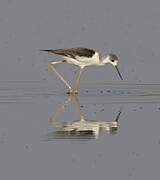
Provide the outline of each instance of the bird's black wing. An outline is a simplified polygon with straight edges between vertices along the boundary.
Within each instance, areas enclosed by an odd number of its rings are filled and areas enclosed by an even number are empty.
[[[95,50],[86,48],[71,48],[69,49],[64,49],[48,50],[42,50],[40,51],[45,51],[56,54],[64,56],[74,58],[75,60],[76,56],[83,57],[88,57],[88,58],[93,56],[95,54]]]

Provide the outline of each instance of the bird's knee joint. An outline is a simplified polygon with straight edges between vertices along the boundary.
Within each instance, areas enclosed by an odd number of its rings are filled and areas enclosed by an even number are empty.
[[[48,68],[51,68],[52,66],[52,62],[49,62],[48,64]]]

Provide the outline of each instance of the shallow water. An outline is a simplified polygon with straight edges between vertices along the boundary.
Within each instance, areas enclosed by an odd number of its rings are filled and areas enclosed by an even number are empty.
[[[0,112],[1,116],[0,127],[0,147],[1,165],[1,170],[9,169],[11,173],[19,171],[20,177],[24,175],[28,178],[33,177],[33,174],[44,177],[48,174],[62,178],[67,177],[67,178],[79,176],[83,178],[87,177],[79,171],[79,168],[92,179],[98,178],[97,173],[107,177],[116,178],[120,177],[125,179],[143,175],[152,173],[159,174],[159,166],[160,136],[159,129],[160,123],[159,119],[160,115],[160,98],[159,93],[160,89],[160,85],[156,84],[99,84],[97,83],[89,85],[82,84],[79,96],[79,109],[72,98],[65,94],[64,90],[46,83],[38,82],[20,82],[0,82]],[[82,113],[86,121],[95,123],[94,128],[100,127],[106,123],[114,122],[120,110],[121,114],[119,117],[117,126],[111,131],[105,129],[101,127],[96,135],[91,130],[85,130],[80,132],[72,131],[64,131],[64,126],[73,124],[75,122],[79,122],[81,113]],[[72,172],[72,174],[64,175],[68,172]],[[62,174],[58,173],[61,168]],[[45,172],[43,176],[41,171]],[[113,168],[115,173],[113,175]]]
[[[93,96],[94,98],[93,103],[95,100],[106,103],[113,102],[121,103],[126,102],[130,103],[135,102],[152,102],[150,103],[160,102],[160,84],[137,84],[131,83],[133,84],[125,83],[115,83],[117,84],[109,83],[95,83],[97,82],[93,83],[82,84],[78,95],[82,98],[87,98],[87,101],[92,101]],[[36,101],[35,99],[40,97],[43,98],[66,96],[66,94],[65,89],[59,89],[56,83],[53,87],[49,83],[45,83],[40,81],[1,81],[0,84],[0,103],[7,102],[32,102]]]
[[[95,180],[99,179],[120,180],[157,180],[160,176],[160,130],[160,85],[154,83],[160,83],[160,53],[159,49],[160,45],[160,1],[152,0],[136,0],[132,1],[124,0],[78,0],[56,0],[52,1],[24,0],[0,0],[0,7],[0,180],[51,180]],[[96,49],[104,54],[115,53],[119,58],[118,67],[125,81],[120,81],[116,71],[111,65],[100,67],[87,67],[84,73],[79,95],[79,106],[74,99],[69,100],[63,85],[55,74],[48,70],[48,62],[62,60],[56,55],[39,52],[39,49],[54,49],[75,47],[79,46]],[[78,69],[73,65],[56,65],[57,70],[73,85]],[[101,82],[112,82],[110,83],[99,83]]]
[[[56,139],[77,139],[81,140],[98,139],[100,134],[105,131],[109,134],[114,134],[118,132],[119,124],[119,117],[116,125],[114,124],[115,114],[116,113],[113,107],[121,114],[125,113],[126,106],[129,107],[135,107],[133,111],[142,111],[144,106],[152,105],[157,106],[157,111],[160,110],[159,103],[160,105],[160,84],[138,84],[120,83],[116,84],[108,83],[109,84],[102,83],[86,84],[88,85],[82,84],[79,94],[74,96],[67,95],[64,89],[56,88],[55,89],[56,85],[51,87],[49,84],[36,81],[0,81],[0,103],[3,110],[4,106],[9,108],[22,108],[22,112],[28,109],[25,108],[26,105],[30,107],[35,106],[39,107],[45,105],[47,106],[38,113],[40,114],[44,111],[48,110],[53,109],[53,111],[49,117],[44,117],[50,122],[47,127],[52,127],[53,131],[48,133],[47,135],[42,134],[44,141],[48,141]],[[113,120],[108,121],[106,117],[110,117],[113,113]],[[82,132],[77,129],[83,126]],[[8,117],[9,112],[8,110],[7,115]],[[38,115],[34,113],[33,116]],[[59,129],[57,132],[55,128]],[[71,130],[64,130],[68,128]],[[84,120],[82,123],[81,119]],[[137,109],[138,105],[140,107]],[[103,116],[105,117],[103,121]]]

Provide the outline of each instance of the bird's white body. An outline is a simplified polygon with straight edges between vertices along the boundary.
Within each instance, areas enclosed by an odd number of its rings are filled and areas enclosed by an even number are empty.
[[[76,59],[74,59],[70,57],[63,56],[63,57],[67,62],[67,63],[76,65],[82,67],[96,65],[100,66],[104,65],[103,61],[101,61],[100,56],[98,52],[94,52],[96,53],[91,57],[76,56]]]

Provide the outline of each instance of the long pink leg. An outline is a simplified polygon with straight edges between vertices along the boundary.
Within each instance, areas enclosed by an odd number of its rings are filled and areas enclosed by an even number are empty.
[[[48,65],[49,69],[50,69],[57,74],[57,75],[69,89],[69,92],[73,92],[73,91],[70,85],[69,84],[64,78],[56,69],[54,66],[56,64],[61,64],[66,62],[63,60],[59,61],[55,61],[57,62],[53,61],[48,63]]]

